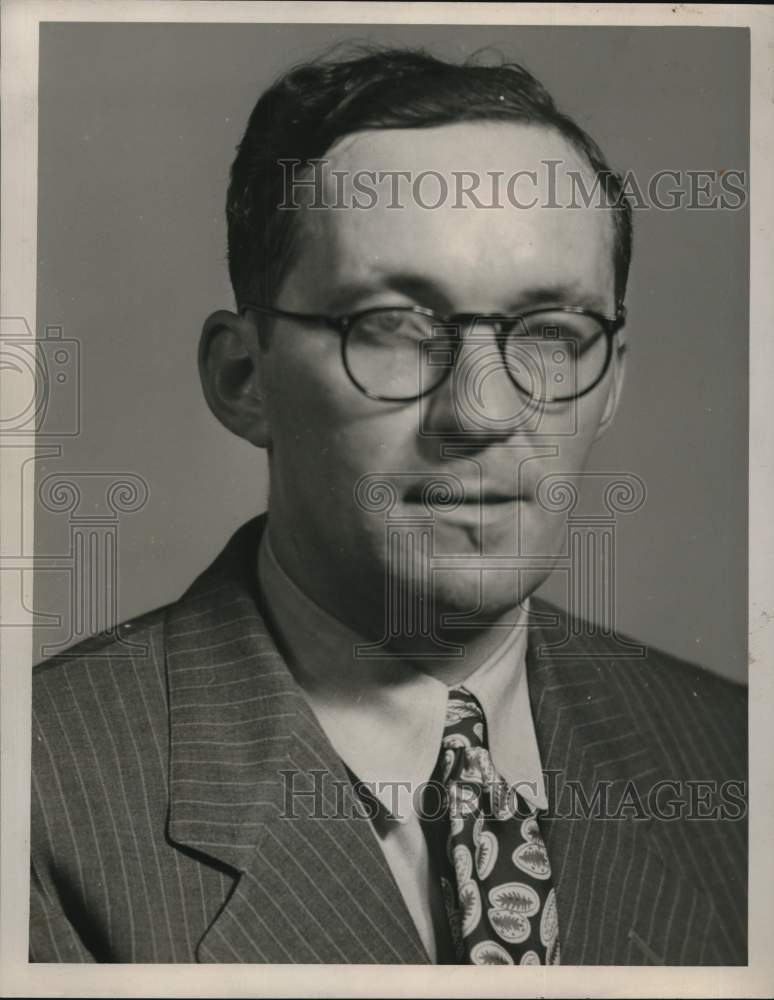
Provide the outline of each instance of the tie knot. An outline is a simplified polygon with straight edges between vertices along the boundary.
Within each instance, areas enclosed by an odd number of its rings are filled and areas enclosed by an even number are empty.
[[[486,747],[484,714],[481,706],[473,694],[463,687],[450,689],[448,697],[443,738],[444,748],[457,747]]]

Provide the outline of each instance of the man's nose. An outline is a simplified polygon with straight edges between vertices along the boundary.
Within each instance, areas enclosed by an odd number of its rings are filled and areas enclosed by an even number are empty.
[[[517,386],[507,371],[504,356],[498,341],[498,335],[493,325],[479,324],[462,336],[453,367],[442,385],[426,399],[425,423],[432,433],[464,436],[483,440],[507,438],[520,431],[525,431],[531,424],[530,417],[535,409],[535,401]],[[530,359],[525,357],[520,364],[527,365]]]

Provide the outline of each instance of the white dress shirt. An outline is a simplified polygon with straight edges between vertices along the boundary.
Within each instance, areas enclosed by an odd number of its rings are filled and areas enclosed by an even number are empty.
[[[271,547],[268,529],[263,535],[258,558],[258,578],[262,599],[280,646],[291,669],[329,741],[351,772],[367,784],[383,808],[371,824],[431,961],[443,961],[451,957],[448,923],[443,906],[439,883],[420,822],[412,806],[414,790],[430,779],[440,752],[449,689],[446,684],[403,660],[356,658],[355,646],[366,641],[311,600],[282,570]],[[547,807],[541,764],[529,701],[525,666],[527,605],[522,606],[517,623],[504,628],[501,644],[461,683],[479,700],[485,714],[491,758],[500,775],[538,809]]]

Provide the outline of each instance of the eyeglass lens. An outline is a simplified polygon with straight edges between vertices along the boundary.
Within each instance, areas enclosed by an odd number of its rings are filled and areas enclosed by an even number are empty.
[[[351,327],[346,342],[346,362],[351,375],[365,392],[384,399],[403,400],[416,398],[429,392],[450,374],[449,369],[459,368],[461,378],[474,367],[481,374],[504,364],[513,384],[527,396],[547,402],[571,399],[587,390],[600,379],[608,360],[609,348],[603,325],[592,315],[552,310],[532,314],[503,329],[499,336],[500,346],[492,335],[492,318],[470,324],[461,340],[430,315],[402,310],[378,310],[358,318]]]

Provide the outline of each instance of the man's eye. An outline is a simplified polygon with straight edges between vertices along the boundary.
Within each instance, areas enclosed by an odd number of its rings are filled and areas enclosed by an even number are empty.
[[[596,319],[588,315],[566,316],[548,313],[544,315],[536,315],[527,319],[525,324],[526,332],[529,337],[539,338],[546,341],[569,341],[575,343],[580,349],[594,342],[602,331],[602,327]]]
[[[525,322],[523,330],[531,338],[551,340],[577,339],[580,335],[579,331],[572,326],[563,322],[554,320],[529,319]]]
[[[395,312],[386,312],[373,314],[368,320],[368,324],[372,329],[388,332],[395,332],[405,325],[407,325],[408,320],[406,315],[397,311]]]
[[[381,336],[406,337],[421,339],[428,336],[428,332],[426,318],[408,311],[390,310],[382,312],[374,313],[360,319],[357,323],[358,332],[362,334],[377,337]]]
[[[543,339],[555,339],[561,341],[570,341],[581,344],[588,339],[590,333],[586,330],[581,330],[571,325],[554,326],[545,328],[542,332]]]

